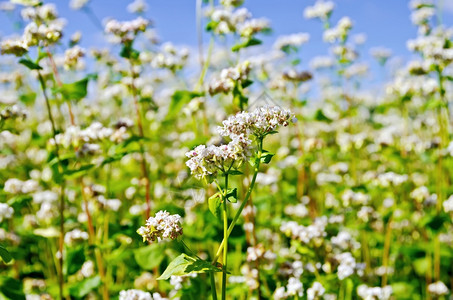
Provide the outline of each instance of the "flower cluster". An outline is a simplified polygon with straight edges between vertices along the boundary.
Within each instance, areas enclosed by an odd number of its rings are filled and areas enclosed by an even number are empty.
[[[151,61],[151,65],[155,68],[163,68],[168,69],[174,72],[183,68],[185,65],[189,56],[189,50],[183,46],[181,49],[177,49],[172,43],[164,43],[162,46],[162,51],[158,52],[155,56],[152,57]]]
[[[23,108],[18,105],[13,105],[11,106],[6,108],[0,111],[0,121],[8,119],[25,119],[27,115],[27,112]]]
[[[214,80],[210,83],[209,90],[209,94],[214,95],[220,93],[228,93],[233,90],[237,82],[243,82],[248,79],[248,75],[251,69],[250,62],[246,61],[239,64],[235,67],[226,68],[221,71],[220,77]]]
[[[0,221],[1,223],[4,219],[8,219],[11,218],[14,212],[14,209],[7,204],[5,203],[0,203]]]
[[[23,181],[15,178],[10,178],[5,182],[4,187],[4,191],[11,194],[18,194],[22,193],[24,194],[33,192],[37,190],[39,185],[38,184],[35,180],[30,179],[30,180]]]
[[[307,33],[296,33],[298,34],[293,34],[279,37],[274,44],[274,48],[278,49],[279,50],[284,50],[290,47],[298,47],[308,42],[311,36]]]
[[[127,21],[121,22],[117,20],[110,20],[106,23],[105,28],[105,33],[110,33],[121,39],[121,42],[132,41],[139,32],[145,32],[150,22],[142,17],[139,17],[131,21]]]
[[[240,135],[253,135],[257,137],[262,137],[276,130],[280,126],[288,126],[292,122],[296,121],[294,114],[289,110],[283,109],[277,106],[265,106],[257,108],[251,112],[242,112],[230,117],[222,122],[222,126],[218,128],[219,135],[232,137]]]
[[[160,211],[156,213],[155,217],[151,217],[146,221],[146,225],[141,227],[136,232],[143,237],[143,241],[153,242],[157,240],[158,241],[165,239],[170,239],[174,240],[179,236],[183,234],[183,229],[181,225],[182,218],[178,214],[170,215],[170,213],[166,211]]]
[[[364,284],[361,285],[357,287],[357,294],[358,294],[360,298],[367,300],[386,300],[390,299],[391,296],[393,291],[391,286],[379,287],[370,287]]]
[[[166,300],[168,299],[163,297],[158,293],[154,293],[151,295],[150,293],[135,289],[130,289],[128,290],[124,290],[120,291],[119,296],[119,300]]]
[[[65,53],[64,64],[65,68],[70,69],[74,68],[78,64],[79,60],[79,58],[82,58],[85,54],[85,50],[80,47],[76,45],[76,46],[66,50]]]
[[[207,146],[203,145],[199,145],[195,149],[188,152],[185,154],[190,159],[185,163],[190,169],[192,174],[198,179],[202,179],[208,176],[215,177],[219,171],[225,172],[231,169],[239,169],[247,159],[250,154],[249,148],[251,143],[251,141],[242,134],[233,137],[231,142],[227,144],[218,146],[212,145]]]
[[[328,20],[335,6],[335,4],[331,1],[324,1],[320,0],[316,2],[314,6],[307,7],[304,11],[304,17],[308,19],[311,19],[318,18],[324,21]]]
[[[338,22],[336,27],[326,30],[323,37],[325,42],[333,43],[336,41],[345,41],[346,38],[353,25],[351,19],[348,17],[342,17]]]

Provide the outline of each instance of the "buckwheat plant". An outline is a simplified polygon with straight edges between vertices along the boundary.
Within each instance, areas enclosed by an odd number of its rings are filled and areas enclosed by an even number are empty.
[[[214,266],[223,252],[222,279],[222,299],[226,299],[228,239],[252,193],[261,163],[269,163],[274,155],[263,149],[263,143],[266,136],[277,133],[278,126],[288,126],[291,122],[295,122],[295,118],[292,112],[276,106],[257,107],[253,112],[240,112],[224,121],[218,129],[220,135],[231,140],[228,144],[217,146],[211,145],[207,146],[203,145],[198,146],[185,154],[189,159],[186,163],[195,178],[209,182],[213,182],[219,191],[209,198],[209,208],[216,217],[223,219],[223,239],[212,262]],[[253,175],[245,196],[232,221],[228,224],[228,202],[237,202],[237,189],[229,186],[229,177],[241,175],[244,164],[248,159],[253,169]],[[213,293],[213,298],[216,299],[215,288],[213,274],[211,273],[211,282]],[[223,184],[219,179],[223,177]]]

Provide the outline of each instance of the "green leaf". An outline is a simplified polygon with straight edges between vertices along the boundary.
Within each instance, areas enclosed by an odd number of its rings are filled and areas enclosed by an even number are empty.
[[[172,275],[179,276],[186,275],[192,273],[222,272],[222,270],[212,265],[210,262],[202,260],[198,260],[183,253],[174,259],[169,265],[164,272],[157,280],[165,280],[169,279]]]
[[[221,192],[217,192],[208,199],[208,203],[209,209],[212,213],[212,214],[218,218],[220,218],[221,214],[221,211],[222,197],[220,193]]]
[[[5,263],[7,263],[11,261],[12,260],[12,256],[11,255],[7,250],[7,249],[0,245],[0,256]]]
[[[248,79],[247,79],[243,81],[241,81],[241,84],[242,88],[245,88],[251,85],[252,83],[253,85],[253,81]]]
[[[194,98],[197,97],[203,96],[203,93],[189,91],[183,90],[177,90],[179,91],[175,91],[171,98],[171,102],[169,108],[169,110],[166,117],[167,120],[176,117],[182,108]]]
[[[274,154],[268,152],[264,150],[265,152],[262,153],[260,158],[262,163],[268,164],[271,160],[274,155]]]
[[[89,165],[84,165],[77,169],[68,169],[63,172],[64,176],[69,179],[73,179],[78,178],[87,174],[90,170],[94,168],[96,166],[93,164],[87,164]]]
[[[71,296],[78,298],[82,298],[89,294],[89,293],[95,289],[100,286],[101,282],[100,276],[96,276],[94,277],[88,278],[69,287],[69,292]]]
[[[233,189],[228,189],[226,196],[226,198],[229,202],[234,203],[238,202],[237,201],[237,188],[231,188]]]
[[[63,84],[61,88],[59,90],[62,94],[66,101],[67,100],[71,100],[78,101],[87,96],[87,87],[89,79],[89,77],[84,78],[84,79],[77,81],[73,83]]]
[[[27,93],[25,93],[20,95],[19,98],[21,102],[27,105],[31,105],[34,104],[37,95],[35,94],[37,93],[31,92]]]
[[[41,67],[37,64],[30,60],[26,59],[21,59],[20,58],[19,63],[27,67],[28,69],[33,70],[42,70],[42,67]]]
[[[132,46],[132,42],[129,42],[124,45],[120,52],[120,56],[127,59],[137,59],[139,56],[140,52],[133,48]]]
[[[230,175],[243,175],[243,172],[242,172],[238,170],[231,170],[227,173]]]
[[[147,270],[151,270],[159,266],[165,257],[165,245],[157,243],[144,247],[134,250],[134,257],[138,265],[143,269]]]
[[[9,277],[4,276],[0,277],[0,291],[7,299],[22,300],[26,300],[25,295],[23,291],[23,286],[21,281],[14,279],[10,277]]]
[[[314,118],[316,119],[314,120],[320,121],[324,121],[329,123],[333,121],[325,115],[321,109],[318,109],[315,114]]]
[[[245,48],[256,45],[262,44],[262,41],[259,40],[255,38],[251,38],[245,41],[246,42],[239,43],[233,46],[231,49],[234,52],[236,52],[243,48]]]
[[[80,246],[74,249],[67,249],[68,252],[66,260],[65,259],[67,275],[71,275],[76,273],[82,266],[85,261],[85,255],[83,246]]]

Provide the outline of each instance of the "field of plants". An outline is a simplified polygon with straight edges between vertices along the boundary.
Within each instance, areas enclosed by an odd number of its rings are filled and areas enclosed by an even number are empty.
[[[152,20],[145,17],[147,2],[135,0],[126,7],[135,17],[129,20],[97,19],[88,0],[69,0],[70,8],[84,13],[110,47],[82,47],[83,33],[70,30],[58,11],[65,1],[15,0],[0,2],[0,18],[8,17],[17,27],[17,34],[0,38],[0,299],[109,299],[132,300],[173,299],[339,299],[452,299],[453,279],[453,156],[451,100],[453,96],[453,29],[442,24],[442,1],[415,0],[408,2],[408,15],[418,34],[403,42],[411,53],[402,63],[394,63],[390,49],[366,47],[365,36],[355,31],[353,19],[337,12],[343,1],[312,0],[301,5],[300,18],[312,19],[310,25],[323,29],[324,50],[316,57],[304,57],[303,50],[311,35],[302,32],[276,37],[266,16],[253,16],[243,0],[193,0],[198,38],[193,49],[158,40]],[[263,37],[275,39],[273,45],[264,46]],[[372,76],[383,79],[378,86],[369,82]],[[379,68],[372,68],[365,57],[372,57]]]

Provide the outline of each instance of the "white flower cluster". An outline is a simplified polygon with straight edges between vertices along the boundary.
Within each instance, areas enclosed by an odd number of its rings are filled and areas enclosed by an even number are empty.
[[[57,19],[45,24],[44,23],[39,25],[36,22],[32,22],[27,25],[24,30],[23,40],[24,40],[28,47],[41,45],[46,46],[53,44],[57,42],[62,38],[63,34],[63,28],[65,24],[65,21],[61,19]]]
[[[261,137],[276,130],[280,126],[288,126],[292,122],[296,121],[294,114],[289,110],[283,109],[277,106],[265,106],[261,107],[258,107],[251,112],[242,112],[230,117],[222,122],[222,126],[218,128],[219,135],[233,137],[240,135],[254,135],[258,137]]]
[[[71,0],[69,5],[71,9],[75,10],[79,10],[83,8],[88,4],[90,0]]]
[[[142,0],[134,0],[134,1],[130,3],[127,7],[128,12],[133,13],[142,13],[146,11],[148,6],[147,7],[146,1]]]
[[[407,41],[407,46],[410,51],[418,52],[423,55],[424,60],[430,62],[443,65],[449,65],[453,60],[453,49],[447,41],[451,39],[453,34],[453,30],[446,30],[440,27],[434,30],[430,35],[420,35],[415,39]]]
[[[259,18],[261,19],[253,19],[251,13],[245,8],[240,8],[236,10],[232,11],[229,7],[219,7],[207,12],[210,19],[211,17],[210,29],[212,29],[214,33],[218,34],[222,34],[237,33],[242,37],[251,38],[255,34],[264,31],[268,30],[270,27],[268,19]]]
[[[438,282],[432,283],[429,285],[428,286],[428,292],[434,295],[439,296],[445,295],[448,294],[449,290],[445,284],[441,281],[436,281]]]
[[[314,300],[318,299],[322,296],[323,296],[325,292],[325,288],[323,286],[320,282],[315,281],[312,286],[308,289],[307,290],[307,299],[310,300]]]
[[[166,300],[168,299],[163,297],[158,293],[154,293],[151,295],[150,293],[135,289],[130,289],[128,290],[124,290],[120,291],[119,296],[119,300]]]
[[[87,232],[82,231],[79,229],[74,229],[74,230],[67,232],[64,237],[64,242],[69,245],[73,245],[75,243],[79,241],[88,240],[89,236]]]
[[[54,4],[43,4],[45,5],[30,7],[26,7],[21,11],[21,15],[24,20],[31,21],[39,21],[39,23],[50,21],[57,19],[58,15],[56,7]]]
[[[333,58],[326,56],[315,56],[310,62],[310,67],[314,69],[322,69],[329,68],[333,67],[333,66],[335,62]]]
[[[5,182],[4,187],[4,191],[11,194],[18,194],[22,193],[24,194],[33,192],[37,190],[39,185],[38,184],[35,180],[30,179],[30,180],[23,181],[15,178],[10,178]]]
[[[69,126],[65,132],[56,135],[55,139],[58,144],[66,148],[72,147],[76,148],[85,147],[87,151],[100,149],[99,145],[91,144],[93,143],[105,140],[109,140],[113,142],[120,142],[126,139],[130,136],[126,129],[131,126],[130,122],[122,122],[120,119],[115,129],[104,127],[101,123],[97,122],[92,123],[89,127],[82,129],[77,126]],[[53,145],[54,141],[52,138],[51,142]],[[81,154],[85,153],[83,150]]]
[[[446,213],[453,212],[453,195],[451,195],[448,199],[443,202],[443,206],[444,210]]]
[[[151,66],[155,68],[165,68],[174,71],[178,70],[183,68],[186,63],[189,56],[189,51],[187,47],[182,47],[178,50],[172,43],[168,42],[162,45],[162,50],[153,57],[151,61]]]
[[[290,47],[298,47],[308,42],[311,36],[307,33],[295,33],[297,34],[293,34],[285,36],[280,36],[276,41],[274,44],[274,48],[280,50]]]
[[[347,252],[336,255],[335,257],[339,264],[337,272],[337,275],[340,280],[342,280],[354,274],[354,271],[357,265],[356,262],[355,258],[353,257],[351,253]]]
[[[1,42],[0,47],[1,54],[11,54],[19,57],[23,55],[28,52],[28,45],[26,41],[22,38],[8,38],[10,39],[6,39]]]
[[[368,287],[367,285],[363,284],[357,287],[357,295],[358,293],[359,297],[365,300],[385,300],[390,299],[391,295],[392,295],[393,291],[391,286],[379,287]]]
[[[287,284],[286,289],[284,286],[282,287],[277,288],[274,293],[273,298],[276,300],[281,299],[285,299],[289,297],[293,297],[295,296],[302,297],[304,292],[303,289],[303,283],[298,279],[294,277],[290,277]]]
[[[78,63],[80,58],[84,57],[86,51],[77,45],[73,47],[66,50],[65,53],[64,64],[65,68],[70,69],[74,68]]]
[[[0,221],[1,223],[4,219],[8,219],[11,218],[14,212],[14,209],[7,204],[5,203],[0,203]]]
[[[435,15],[436,11],[434,7],[422,7],[412,12],[411,16],[411,20],[414,25],[423,25],[425,24]]]
[[[398,76],[392,83],[387,86],[386,92],[389,94],[394,94],[402,96],[411,95],[417,94],[421,96],[428,97],[436,93],[438,89],[438,85],[437,81],[433,78],[426,77],[422,76],[412,77],[408,77]]]
[[[269,250],[265,250],[264,246],[261,244],[255,245],[257,246],[247,248],[247,261],[251,262],[252,261],[256,261],[264,259],[271,261],[276,259],[277,255],[271,251]]]
[[[4,109],[0,111],[0,120],[13,119],[15,119],[19,118],[24,119],[26,118],[27,114],[26,110],[18,105],[12,105],[14,106],[7,107]]]
[[[308,19],[320,18],[321,20],[326,21],[328,20],[335,6],[335,4],[331,1],[326,1],[320,0],[316,2],[314,6],[310,6],[305,9],[304,12],[304,17]]]
[[[326,235],[325,229],[328,221],[326,217],[316,218],[312,225],[305,226],[301,225],[294,221],[283,222],[280,228],[281,231],[287,235],[290,235],[292,238],[300,240],[303,244],[308,244],[313,241],[314,243],[321,242]]]
[[[139,17],[131,21],[127,21],[121,22],[117,20],[113,19],[108,21],[105,26],[105,32],[110,33],[116,36],[121,39],[121,42],[132,41],[139,32],[145,32],[149,24],[149,21],[141,17]]]
[[[207,176],[216,176],[219,171],[226,171],[229,169],[239,169],[247,159],[250,154],[249,148],[251,143],[251,141],[242,134],[233,137],[231,142],[227,144],[218,146],[212,145],[207,146],[203,145],[199,145],[195,149],[188,152],[185,154],[190,159],[185,163],[190,169],[192,174],[198,179],[201,179]]]
[[[338,22],[336,27],[330,28],[325,31],[323,35],[324,42],[325,41],[331,43],[333,43],[337,41],[345,41],[347,36],[353,25],[351,19],[348,17],[342,17]]]
[[[370,53],[375,59],[379,61],[382,60],[386,60],[392,55],[392,51],[390,49],[383,47],[375,47],[370,49]]]
[[[209,94],[214,95],[220,93],[227,93],[233,90],[235,86],[236,82],[242,82],[246,80],[251,69],[250,62],[246,61],[239,64],[235,67],[226,68],[221,71],[220,77],[212,81],[209,86]]]
[[[175,239],[179,236],[183,234],[183,229],[181,225],[182,218],[178,214],[170,215],[170,213],[166,211],[160,211],[156,213],[155,217],[151,217],[146,221],[146,225],[141,227],[136,232],[141,235],[144,241],[153,242],[157,240],[160,241],[164,239]]]
[[[238,25],[238,29],[240,36],[247,38],[250,38],[257,33],[266,31],[270,29],[270,21],[264,18],[258,18],[256,19],[252,19],[248,20],[243,23]]]

